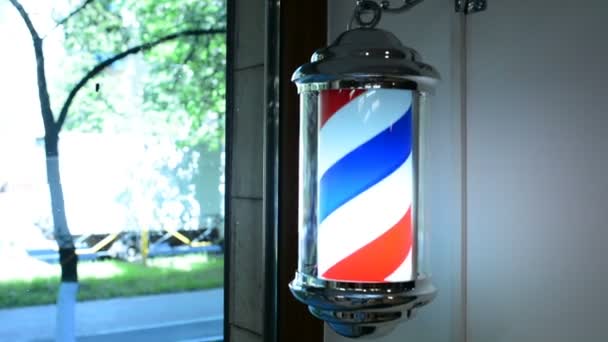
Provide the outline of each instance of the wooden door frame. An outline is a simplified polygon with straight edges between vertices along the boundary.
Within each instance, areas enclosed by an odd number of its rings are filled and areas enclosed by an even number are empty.
[[[297,267],[298,235],[297,221],[298,217],[298,159],[299,101],[296,89],[291,80],[292,73],[299,66],[307,62],[314,51],[326,44],[327,28],[327,0],[267,0],[265,61],[266,73],[266,114],[264,145],[265,154],[264,187],[264,274],[264,342],[323,342],[323,322],[313,317],[304,304],[296,301],[289,291],[288,284],[293,278]],[[232,109],[234,105],[234,89],[233,70],[236,35],[235,0],[227,0],[227,52],[226,141],[232,141]],[[224,341],[231,341],[230,330],[230,304],[229,291],[224,292]],[[225,285],[231,280],[229,272],[230,253],[225,253]],[[231,193],[231,168],[226,166],[226,194]],[[229,226],[231,208],[229,196],[226,196],[226,225]],[[228,142],[226,150],[226,161],[231,160],[232,151]],[[230,246],[230,235],[227,229],[225,235],[225,246]]]
[[[235,23],[236,25],[235,8],[235,0],[226,0],[226,62],[225,73],[226,77],[225,132],[225,158],[226,164],[224,168],[225,185],[224,198],[224,278],[223,318],[223,341],[231,341],[230,330],[230,311],[231,299],[229,295],[230,283],[231,278],[230,274],[231,256],[230,257],[231,236],[230,232],[231,222],[232,202],[230,194],[232,194],[232,154],[234,106],[234,62],[236,38]]]
[[[297,268],[298,248],[298,198],[299,100],[295,85],[291,81],[291,76],[297,67],[309,61],[312,54],[315,50],[326,45],[327,29],[327,0],[268,0],[266,62],[266,94],[268,110],[266,133],[266,200],[265,213],[267,233],[265,237],[266,286],[265,301],[265,341],[316,342],[323,342],[323,322],[313,317],[305,305],[297,301],[289,291],[288,284],[293,278]]]

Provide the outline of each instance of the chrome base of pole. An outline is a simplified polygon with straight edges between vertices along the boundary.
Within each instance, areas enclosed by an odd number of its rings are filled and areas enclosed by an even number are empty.
[[[292,293],[300,301],[309,306],[310,312],[318,318],[326,322],[334,331],[343,336],[353,338],[382,336],[393,330],[399,322],[412,318],[418,308],[430,303],[436,295],[437,291],[429,277],[420,277],[415,281],[395,283],[355,283],[328,281],[297,272],[295,278],[289,285]]]

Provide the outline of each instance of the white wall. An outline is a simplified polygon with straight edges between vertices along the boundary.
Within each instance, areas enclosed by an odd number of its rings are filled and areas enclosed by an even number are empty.
[[[486,13],[469,17],[468,30],[467,162],[468,174],[468,310],[469,342],[531,341],[578,341],[593,342],[608,341],[608,298],[604,294],[608,287],[608,264],[606,255],[608,238],[608,89],[606,85],[608,53],[608,5],[605,0],[571,1],[536,0],[532,1],[502,1],[494,0]]]
[[[418,49],[425,61],[437,67],[443,78],[431,103],[429,140],[433,142],[429,147],[432,152],[429,178],[433,181],[428,184],[430,221],[432,253],[431,264],[435,285],[439,288],[439,295],[431,305],[420,310],[416,319],[400,325],[391,335],[377,340],[382,342],[401,341],[459,341],[462,332],[460,263],[461,223],[461,157],[460,94],[453,85],[460,81],[460,62],[457,55],[459,50],[458,39],[459,16],[454,14],[452,2],[444,0],[427,0],[409,13],[398,15],[385,15],[379,27],[394,32],[404,44]],[[344,30],[352,14],[354,0],[330,0],[329,5],[329,35],[331,41]],[[325,341],[337,342],[350,340],[339,337],[327,328]]]
[[[463,18],[454,12],[451,0],[427,0],[410,13],[384,18],[381,26],[395,32],[405,43],[415,47],[442,73],[443,81],[436,94],[432,116],[434,142],[437,152],[431,192],[433,219],[432,264],[435,280],[440,290],[439,298],[413,321],[403,324],[392,335],[376,341],[469,341],[473,342],[608,341],[608,296],[608,259],[605,254],[608,240],[608,94],[607,78],[608,45],[605,35],[608,30],[608,3],[603,0],[591,0],[583,2],[561,0],[511,1],[489,0],[489,11]],[[331,38],[341,31],[350,15],[353,1],[330,1]],[[347,341],[328,331],[326,341]],[[461,121],[460,105],[465,107]]]

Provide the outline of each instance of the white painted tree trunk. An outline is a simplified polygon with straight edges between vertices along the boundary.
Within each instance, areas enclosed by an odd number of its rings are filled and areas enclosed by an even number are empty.
[[[68,227],[67,218],[65,212],[65,207],[63,191],[61,181],[58,156],[47,156],[46,160],[47,174],[47,178],[49,187],[52,210],[52,215],[54,227],[54,236],[59,248],[74,248],[73,240]]]
[[[75,321],[76,301],[78,289],[78,282],[61,282],[59,289],[57,303],[56,330],[56,342],[72,342],[76,341],[75,334]]]
[[[78,287],[76,269],[76,265],[70,266],[60,257],[60,261],[62,269],[62,280],[58,291],[56,321],[56,342],[75,342],[75,316]],[[51,199],[52,214],[54,226],[54,235],[61,255],[64,250],[73,250],[74,246],[73,239],[70,233],[65,212],[65,206],[60,174],[59,161],[58,156],[47,156],[46,161],[47,173],[47,177]],[[68,264],[78,261],[68,259]],[[73,258],[77,258],[74,253]]]

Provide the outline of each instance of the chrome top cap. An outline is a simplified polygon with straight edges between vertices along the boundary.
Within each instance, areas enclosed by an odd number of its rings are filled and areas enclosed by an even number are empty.
[[[298,86],[311,83],[323,83],[330,84],[336,81],[350,81],[361,84],[386,84],[395,83],[402,87],[425,90],[432,88],[440,77],[438,72],[431,66],[422,62],[419,54],[413,49],[405,46],[390,32],[378,29],[360,28],[342,33],[331,45],[316,51],[311,58],[311,62],[303,65],[294,72],[292,79]]]

